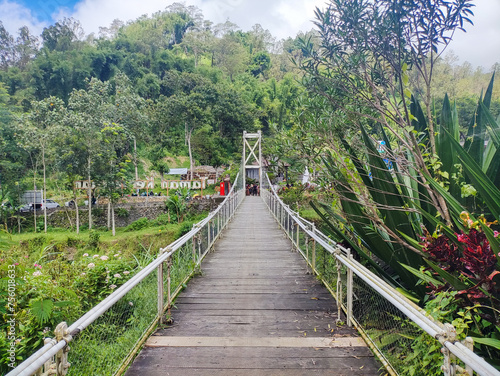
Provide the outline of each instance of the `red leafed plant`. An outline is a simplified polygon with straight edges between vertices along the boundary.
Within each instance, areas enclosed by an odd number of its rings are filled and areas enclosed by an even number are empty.
[[[429,256],[429,260],[435,263],[442,269],[459,279],[467,287],[459,291],[458,296],[463,299],[465,304],[482,304],[486,298],[496,307],[500,301],[500,271],[498,270],[500,255],[495,255],[486,236],[477,222],[473,223],[469,218],[467,213],[463,213],[463,219],[469,230],[455,233],[456,239],[450,239],[443,234],[432,236],[427,232],[421,243],[423,251]],[[442,286],[430,286],[432,293],[452,287],[448,282]],[[499,234],[495,232],[495,238]]]

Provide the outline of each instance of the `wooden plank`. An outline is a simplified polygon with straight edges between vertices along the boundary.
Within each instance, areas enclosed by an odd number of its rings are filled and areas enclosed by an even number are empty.
[[[126,374],[132,376],[188,375],[193,376],[251,376],[270,375],[278,376],[351,375],[378,375],[380,366],[354,329],[346,326],[337,326],[337,310],[334,299],[309,271],[301,255],[292,250],[292,245],[270,216],[261,199],[247,197],[227,229],[215,246],[215,252],[208,254],[202,266],[202,275],[192,279],[177,299],[171,311],[173,324],[159,330],[151,337]]]
[[[193,357],[203,355],[203,356],[236,358],[246,356],[253,358],[317,358],[334,357],[357,358],[370,358],[373,356],[370,350],[366,347],[359,347],[338,348],[308,348],[286,347],[277,348],[269,347],[227,347],[222,350],[217,347],[147,347],[143,357],[152,361],[156,357],[163,357],[167,356],[171,357],[178,356]]]
[[[284,347],[299,348],[303,347],[310,348],[358,347],[366,347],[366,345],[360,337],[341,337],[337,338],[327,337],[230,337],[190,337],[160,336],[152,336],[146,341],[145,346],[150,347],[251,347]]]
[[[216,368],[206,369],[190,368],[188,372],[183,368],[177,368],[169,366],[168,368],[158,366],[147,371],[147,374],[142,372],[134,374],[129,374],[136,376],[140,375],[143,376],[216,376],[290,376],[356,376],[360,375],[365,376],[376,376],[382,374],[378,372],[366,369],[355,369],[351,368],[347,369],[275,369],[271,370],[267,369],[257,369],[253,368],[245,369],[224,369]]]

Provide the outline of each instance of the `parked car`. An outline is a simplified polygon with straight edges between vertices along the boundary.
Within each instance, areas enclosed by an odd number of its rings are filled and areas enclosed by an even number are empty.
[[[54,200],[48,199],[46,200],[42,200],[42,203],[40,209],[43,210],[44,208],[44,204],[45,204],[47,209],[54,209],[60,207],[60,205],[56,202]]]
[[[26,205],[22,205],[19,209],[19,212],[30,212],[32,209],[32,205],[30,204],[24,204]]]
[[[42,203],[31,203],[21,206],[19,209],[20,212],[33,212],[36,208],[36,212],[44,210],[44,205],[45,201],[46,203],[47,210],[54,209],[60,207],[58,203],[53,200],[49,199],[45,200],[42,200]]]

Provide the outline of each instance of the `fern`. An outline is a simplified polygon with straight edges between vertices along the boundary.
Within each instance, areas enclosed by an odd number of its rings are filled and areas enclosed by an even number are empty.
[[[42,324],[46,323],[50,319],[54,305],[53,301],[50,299],[43,300],[36,300],[31,302],[30,305],[31,312],[39,323]]]

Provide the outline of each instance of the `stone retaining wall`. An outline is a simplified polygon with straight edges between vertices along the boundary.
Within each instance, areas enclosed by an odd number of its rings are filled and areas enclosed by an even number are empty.
[[[163,214],[167,214],[166,206],[164,201],[151,200],[150,202],[124,203],[115,205],[115,227],[125,227],[141,218],[145,218],[152,220]],[[48,211],[48,225],[52,227],[67,228],[75,226],[76,220],[76,210],[73,208],[64,207]],[[212,210],[217,207],[217,203],[212,199],[202,199],[198,200],[193,200],[188,203],[188,213],[195,214],[208,210]],[[93,226],[98,227],[106,227],[108,222],[107,216],[108,210],[107,205],[97,205],[92,208]],[[86,226],[88,223],[88,209],[85,207],[79,208],[80,220],[80,226]],[[127,216],[120,216],[120,208],[126,209]],[[43,220],[43,211],[37,214],[37,221]],[[25,213],[26,218],[32,218],[33,213]]]

